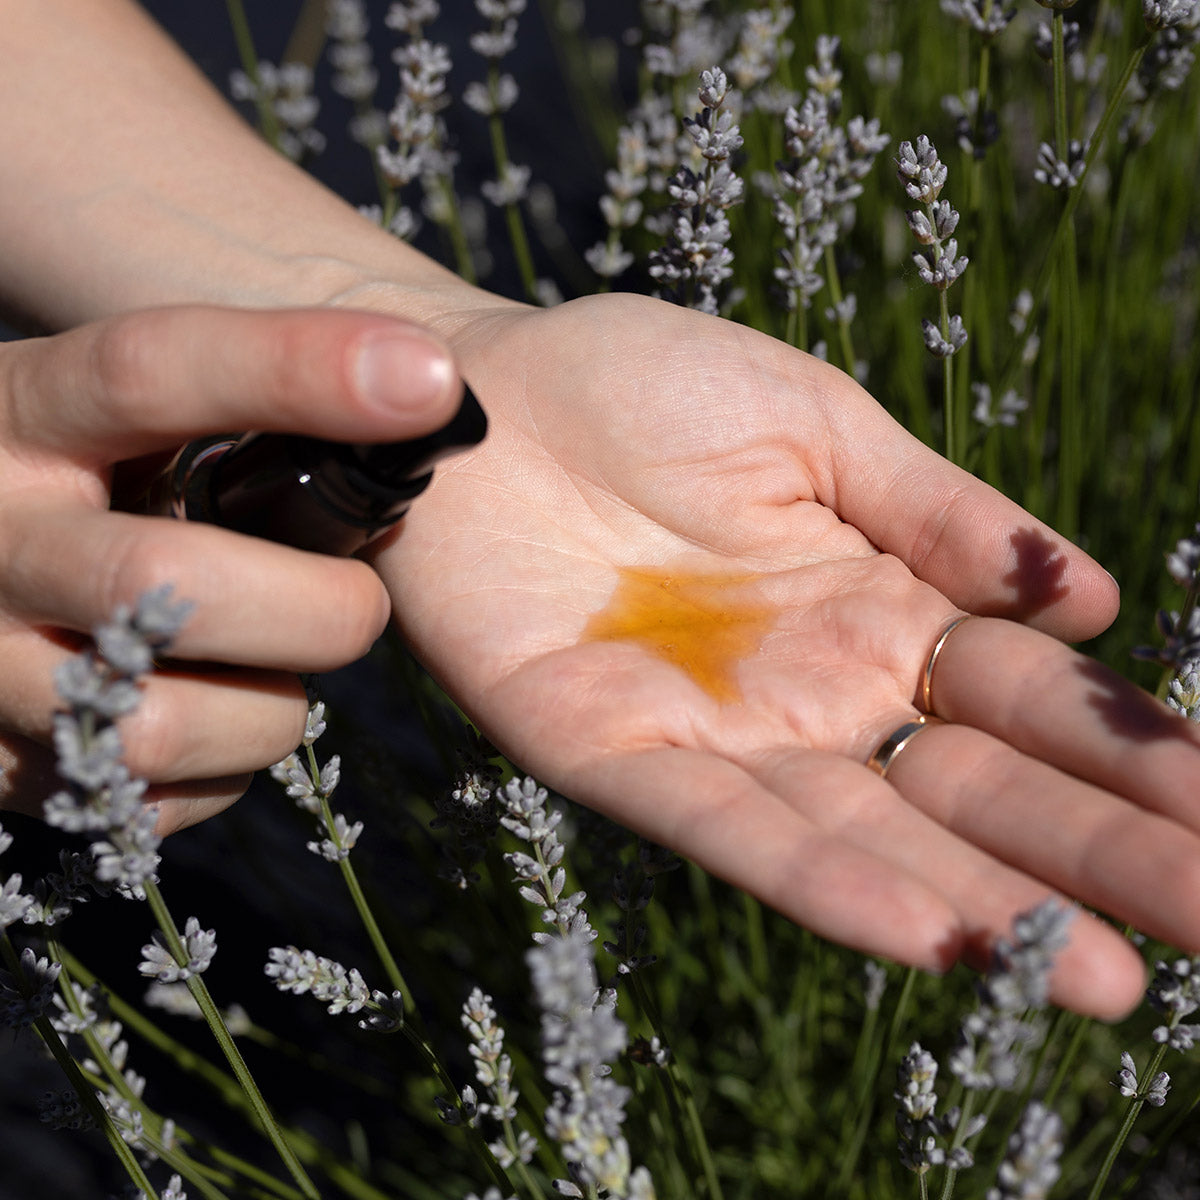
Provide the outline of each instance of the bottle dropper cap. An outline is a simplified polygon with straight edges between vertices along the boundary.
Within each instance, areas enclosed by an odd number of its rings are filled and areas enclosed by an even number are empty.
[[[395,524],[432,479],[436,462],[481,441],[488,427],[485,413],[470,390],[466,388],[457,414],[442,428],[410,441],[371,445],[350,445],[297,435],[252,433],[244,436],[212,466],[203,518],[236,530],[301,548],[336,554],[350,554]]]

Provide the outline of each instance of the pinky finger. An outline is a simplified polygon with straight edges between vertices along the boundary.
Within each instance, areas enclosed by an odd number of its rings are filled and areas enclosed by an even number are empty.
[[[159,813],[155,832],[163,837],[204,821],[224,811],[237,801],[249,788],[253,774],[243,774],[177,784],[155,786],[147,793],[147,801],[155,805]]]
[[[17,735],[0,735],[0,810],[42,818],[46,800],[63,786],[56,771],[54,752],[48,747]],[[145,803],[157,809],[156,835],[163,837],[201,822],[227,809],[246,792],[253,777],[249,772],[214,778],[153,785],[145,792]]]

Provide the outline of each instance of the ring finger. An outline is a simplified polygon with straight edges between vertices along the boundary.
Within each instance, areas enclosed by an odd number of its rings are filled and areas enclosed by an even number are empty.
[[[159,669],[143,680],[138,708],[118,721],[126,764],[134,775],[159,784],[248,773],[279,760],[296,747],[303,733],[307,707],[304,690],[294,673],[231,669],[185,671],[176,664]],[[5,638],[5,649],[12,666],[5,685],[6,704],[0,724],[36,742],[48,744],[52,738],[53,713],[63,707],[54,687],[55,670],[69,656],[67,651],[40,633],[30,631]]]
[[[1200,832],[1200,797],[1191,782],[1200,776],[1200,729],[1116,673],[1049,637],[1009,621],[975,617],[959,624],[944,641],[930,675],[928,707],[946,720],[984,730],[1032,757]]]
[[[1194,911],[1195,884],[1200,867],[1200,838],[1172,821],[1020,752],[987,733],[965,725],[945,724],[923,730],[894,760],[886,780],[909,802],[956,836],[1023,873],[1137,927],[1141,931],[1179,946],[1200,945],[1200,917]]]
[[[50,748],[16,735],[0,735],[0,809],[21,812],[33,817],[42,816],[45,799],[60,786],[55,770],[54,754]],[[250,784],[251,776],[241,774],[212,779],[192,780],[178,783],[152,785],[144,795],[145,802],[158,808],[157,835],[164,836],[214,816],[238,800]]]

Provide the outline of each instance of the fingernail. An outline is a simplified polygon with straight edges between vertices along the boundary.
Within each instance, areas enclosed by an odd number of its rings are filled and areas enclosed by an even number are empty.
[[[374,407],[386,411],[416,411],[439,404],[458,382],[457,372],[451,358],[436,341],[418,332],[397,333],[389,331],[365,336],[359,344],[353,369],[356,386],[361,398]]]

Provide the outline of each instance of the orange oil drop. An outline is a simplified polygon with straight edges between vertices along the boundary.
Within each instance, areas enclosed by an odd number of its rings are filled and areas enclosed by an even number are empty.
[[[730,702],[741,698],[735,677],[736,665],[754,652],[771,625],[777,609],[760,602],[749,602],[744,595],[745,586],[758,578],[753,575],[698,575],[677,571],[619,568],[619,583],[605,608],[591,617],[581,637],[582,642],[632,642],[685,672],[694,682],[719,701]]]

